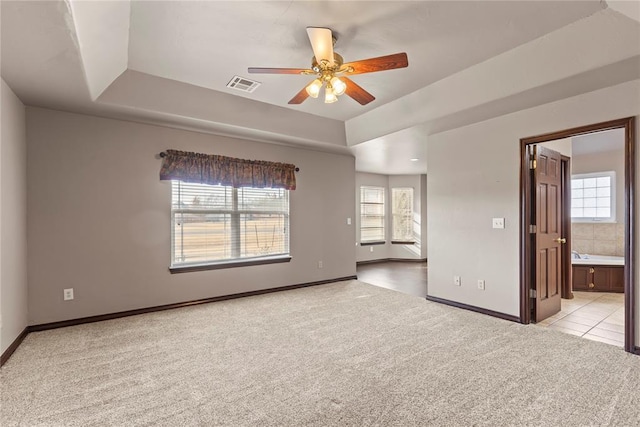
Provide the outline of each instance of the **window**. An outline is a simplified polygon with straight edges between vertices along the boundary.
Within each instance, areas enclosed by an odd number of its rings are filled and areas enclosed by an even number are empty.
[[[385,192],[383,187],[376,187],[362,186],[360,190],[361,224],[360,222],[361,239],[361,243],[381,243],[385,241]]]
[[[393,222],[392,235],[392,241],[403,242],[414,242],[413,225],[413,188],[392,188],[392,218]]]
[[[289,254],[289,191],[282,189],[234,188],[227,186],[186,183],[179,181],[172,181],[172,207],[171,211],[172,233],[172,267],[181,267],[208,264],[220,264],[226,261],[245,260],[258,260],[270,257]]]
[[[576,175],[572,175],[571,192],[571,215],[573,221],[580,222],[589,222],[594,221],[611,222],[615,222],[615,172],[606,172]]]

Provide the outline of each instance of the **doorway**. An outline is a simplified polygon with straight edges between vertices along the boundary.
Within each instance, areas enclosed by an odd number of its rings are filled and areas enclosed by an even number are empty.
[[[635,143],[634,130],[634,118],[630,117],[566,130],[528,138],[521,139],[521,245],[520,249],[521,263],[520,316],[521,322],[527,324],[541,318],[540,313],[535,311],[541,308],[548,309],[543,300],[549,296],[538,292],[541,280],[546,281],[545,271],[553,273],[556,293],[560,293],[561,288],[557,282],[560,281],[566,285],[569,276],[570,260],[566,255],[567,249],[562,250],[560,245],[566,237],[560,236],[561,224],[571,224],[571,212],[567,209],[558,215],[558,230],[549,230],[549,236],[538,235],[539,207],[544,206],[544,201],[540,204],[540,192],[536,186],[541,177],[535,170],[538,153],[537,145],[545,142],[574,137],[615,129],[623,129],[625,138],[624,145],[624,242],[624,257],[625,351],[635,352],[634,309],[634,267],[632,262],[634,253],[633,236],[634,229],[632,217],[634,211],[633,200],[635,163],[634,152]],[[562,272],[547,267],[546,262],[553,262]],[[563,297],[570,298],[572,293],[564,287],[562,291]],[[542,257],[541,254],[556,254],[564,251],[564,256]],[[558,245],[548,244],[554,240]],[[557,168],[559,175],[561,168],[559,164]],[[554,164],[557,160],[553,160],[548,164]],[[567,200],[565,191],[563,200]],[[549,159],[547,152],[545,162]]]

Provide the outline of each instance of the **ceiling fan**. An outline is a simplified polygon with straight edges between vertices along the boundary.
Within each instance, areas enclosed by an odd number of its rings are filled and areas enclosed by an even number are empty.
[[[313,75],[317,78],[295,95],[288,103],[293,104],[300,104],[309,97],[317,98],[323,86],[325,87],[325,103],[332,103],[337,101],[337,97],[345,93],[362,105],[366,105],[376,98],[346,76],[408,67],[408,61],[407,54],[403,52],[390,55],[346,63],[341,56],[332,50],[336,39],[329,28],[307,27],[307,33],[311,43],[314,55],[310,69],[287,68],[272,68],[252,67],[248,68],[248,73],[277,74],[292,74]]]

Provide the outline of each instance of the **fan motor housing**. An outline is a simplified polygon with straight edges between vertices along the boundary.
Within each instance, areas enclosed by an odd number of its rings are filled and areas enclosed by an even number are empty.
[[[312,64],[311,68],[317,73],[321,73],[326,70],[330,70],[335,71],[339,70],[344,62],[344,60],[342,56],[335,52],[334,53],[334,64],[331,68],[328,63],[324,63],[324,61],[319,65],[315,57],[312,58]]]

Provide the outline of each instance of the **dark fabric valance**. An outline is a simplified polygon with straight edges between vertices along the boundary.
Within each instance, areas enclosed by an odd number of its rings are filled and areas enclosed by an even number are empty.
[[[160,180],[179,180],[185,182],[231,186],[237,188],[243,187],[266,188],[281,188],[289,190],[296,190],[295,165],[283,163],[264,161],[247,160],[222,156],[172,150],[167,150],[163,158],[160,174]]]

